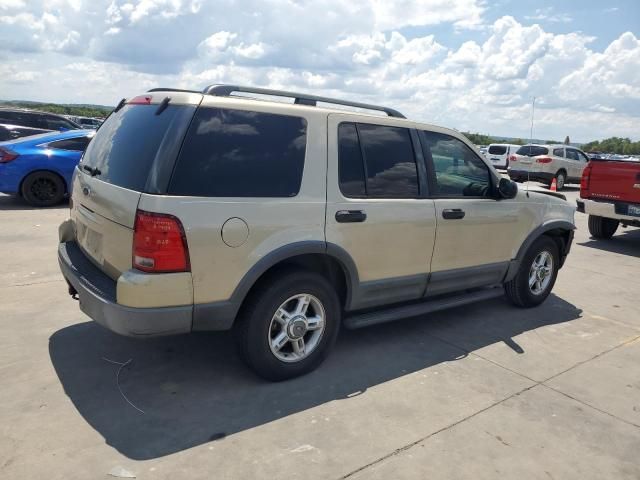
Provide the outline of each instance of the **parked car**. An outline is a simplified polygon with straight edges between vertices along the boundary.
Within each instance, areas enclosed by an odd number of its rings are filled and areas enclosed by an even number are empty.
[[[102,121],[102,120],[96,118],[84,117],[74,117],[74,121],[83,128],[87,128],[96,129],[101,125]]]
[[[509,165],[509,156],[514,154],[522,146],[513,144],[490,144],[485,155],[495,168],[507,169]]]
[[[72,295],[79,297],[79,307],[98,323],[119,334],[142,337],[235,328],[242,357],[260,376],[276,381],[307,373],[323,362],[335,340],[341,324],[351,329],[404,318],[506,294],[515,305],[531,308],[546,300],[569,251],[573,237],[575,208],[555,192],[520,192],[516,183],[501,177],[464,136],[454,130],[409,121],[394,109],[288,92],[218,85],[200,92],[157,89],[119,104],[95,135],[75,173],[70,218],[60,226],[59,263]],[[316,106],[317,102],[381,111],[388,117]],[[262,100],[231,95],[235,92],[262,95]],[[269,96],[293,98],[293,103],[265,100]]]
[[[28,204],[39,207],[51,206],[60,203],[70,191],[72,174],[82,154],[95,132],[91,130],[74,130],[61,133],[57,132],[32,136],[5,142],[0,142],[0,193],[19,194]]]
[[[588,223],[590,234],[596,239],[609,239],[614,235],[619,226],[640,226],[640,160],[632,159],[616,160],[592,159],[584,170],[581,183],[580,198],[577,202],[577,211],[589,214]]]
[[[0,124],[0,142],[4,141],[11,140],[28,136],[51,132],[51,130],[33,128],[16,125],[6,124]]]
[[[579,184],[583,170],[589,160],[586,154],[577,148],[564,145],[545,145],[529,144],[521,147],[514,154],[509,157],[509,163],[508,174],[511,179],[517,182],[521,182],[529,180],[541,182],[550,185],[555,177],[558,190],[562,190],[566,184],[571,183]]]
[[[72,130],[81,128],[78,124],[60,115],[32,110],[15,108],[0,107],[0,123],[3,123],[47,130],[60,131]]]

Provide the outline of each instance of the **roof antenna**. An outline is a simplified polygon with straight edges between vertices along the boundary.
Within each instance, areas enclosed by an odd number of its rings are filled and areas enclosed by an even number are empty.
[[[535,105],[536,97],[534,96],[532,100],[531,120],[530,127],[530,134],[529,151],[529,155],[531,159],[533,137],[533,131],[534,119]],[[527,180],[526,195],[529,199],[529,189],[530,173],[531,167],[527,171]],[[532,167],[533,169],[533,164]]]

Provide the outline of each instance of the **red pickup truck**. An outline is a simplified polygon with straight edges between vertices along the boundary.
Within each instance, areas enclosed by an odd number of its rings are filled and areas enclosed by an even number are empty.
[[[584,169],[581,181],[580,198],[577,202],[577,210],[589,215],[588,224],[591,235],[596,238],[610,239],[620,224],[624,226],[640,226],[640,161],[634,159],[616,160],[592,159]]]

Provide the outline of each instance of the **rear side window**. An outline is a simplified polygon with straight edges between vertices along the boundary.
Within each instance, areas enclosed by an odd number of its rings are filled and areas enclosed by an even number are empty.
[[[503,155],[507,153],[507,146],[491,145],[488,150],[488,153],[492,155]]]
[[[564,149],[562,148],[555,148],[557,149],[553,149],[553,155],[559,157],[564,157]]]
[[[176,164],[169,188],[169,194],[180,195],[214,197],[291,197],[297,195],[300,189],[305,158],[307,121],[299,117],[249,111],[212,108],[199,108],[195,115]]]
[[[359,123],[357,124],[344,123],[339,126],[339,173],[340,187],[343,194],[348,197],[389,198],[414,198],[420,195],[416,162],[409,130],[404,128]],[[360,159],[362,167],[356,165]]]
[[[89,143],[90,139],[86,137],[78,137],[76,138],[71,138],[54,142],[49,143],[48,145],[50,148],[76,151],[84,151]]]
[[[124,188],[151,193],[162,193],[167,185],[161,185],[163,176],[160,172],[172,166],[177,155],[186,130],[195,110],[194,106],[170,105],[160,114],[156,115],[158,105],[126,105],[118,111],[113,113],[103,124],[87,148],[82,161],[82,165],[98,169],[98,179]]]
[[[365,197],[366,193],[364,165],[355,124],[351,123],[341,123],[338,128],[339,148],[339,175],[340,189],[343,194],[348,197]]]
[[[517,150],[516,154],[526,156],[532,157],[542,155],[548,155],[548,148],[534,145],[526,145],[521,147]]]

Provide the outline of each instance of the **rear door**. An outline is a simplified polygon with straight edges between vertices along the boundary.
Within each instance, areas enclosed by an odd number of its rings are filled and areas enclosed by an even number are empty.
[[[405,127],[406,123],[382,118],[374,124],[369,116],[359,117],[352,115],[333,114],[328,116],[328,158],[326,228],[326,242],[342,249],[354,260],[360,283],[354,288],[351,309],[362,308],[420,298],[425,293],[436,228],[434,202],[427,197],[424,166],[415,132]]]
[[[507,168],[508,145],[490,145],[488,149],[487,156],[492,164],[497,168]]]
[[[124,271],[131,268],[133,230],[138,203],[142,192],[160,193],[166,190],[167,183],[185,133],[202,95],[176,94],[167,107],[159,112],[159,104],[166,97],[159,95],[147,95],[144,100],[127,104],[108,118],[90,143],[74,175],[71,217],[75,225],[77,242],[89,258],[114,280]]]

